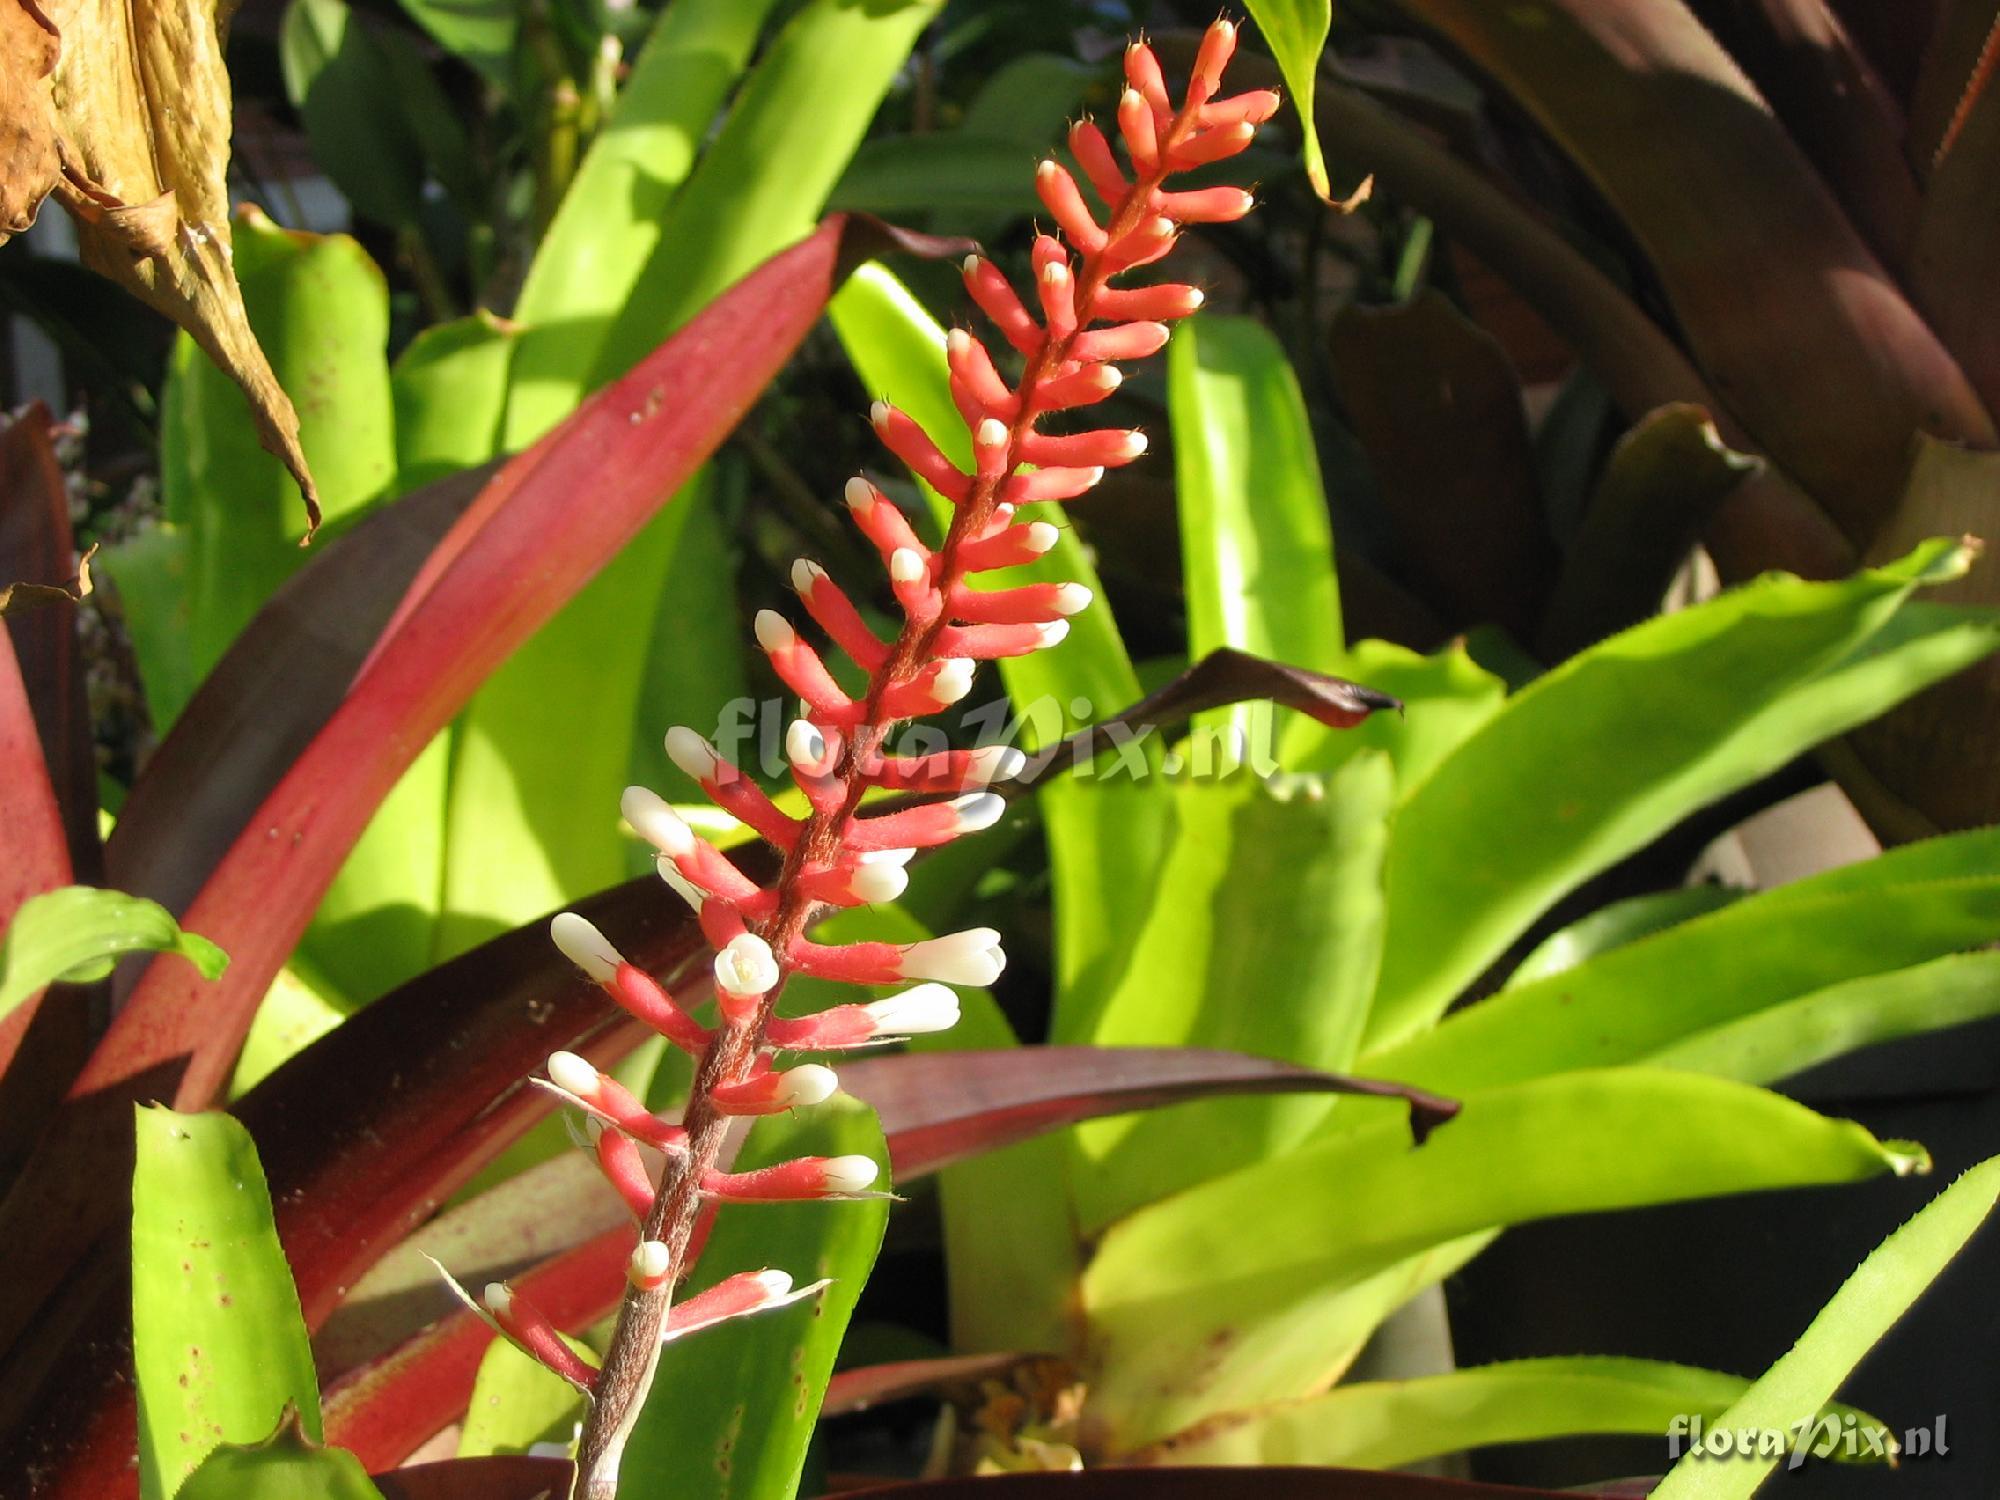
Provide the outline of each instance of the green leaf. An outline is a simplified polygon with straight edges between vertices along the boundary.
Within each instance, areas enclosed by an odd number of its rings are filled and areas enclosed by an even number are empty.
[[[830,208],[906,218],[918,214],[942,214],[954,227],[977,215],[983,222],[1036,214],[1042,207],[1033,187],[1036,150],[1010,138],[985,138],[963,130],[919,135],[882,136],[861,145],[827,202]]]
[[[494,1339],[482,1357],[458,1445],[458,1458],[527,1453],[534,1444],[545,1442],[569,1443],[584,1412],[584,1397],[568,1383],[505,1339]],[[598,1357],[577,1339],[565,1340],[594,1364]]]
[[[267,1442],[251,1447],[229,1445],[215,1449],[185,1481],[178,1493],[178,1500],[382,1500],[357,1457],[341,1448],[323,1447],[304,1437],[295,1418],[289,1418]]]
[[[155,902],[109,890],[74,885],[33,896],[19,907],[0,940],[0,1017],[54,981],[86,983],[108,975],[117,956],[140,951],[170,952],[190,961],[207,979],[217,978],[227,966],[227,955],[205,938],[181,931],[171,915]]]
[[[1351,759],[1321,795],[1280,800],[1254,775],[1176,781],[1171,790],[1176,823],[1131,959],[1103,1004],[1089,1040],[1100,1045],[1183,1045],[1231,1049],[1337,1071],[1347,1068],[1360,1036],[1381,953],[1383,856],[1393,780],[1388,758],[1378,752]],[[1324,1098],[1213,1100],[1080,1126],[1074,1188],[1080,1227],[1087,1235],[1147,1202],[1297,1143],[1333,1106]]]
[[[519,10],[513,0],[399,0],[400,6],[444,48],[459,57],[503,89],[512,86],[512,61]]]
[[[2000,865],[1972,878],[1907,881],[1900,878],[1907,865],[1890,855],[1845,869],[1830,892],[1817,876],[1630,942],[1566,970],[1506,989],[1451,1016],[1430,1031],[1366,1057],[1365,1069],[1449,1092],[1508,1083],[1559,1071],[1641,1060],[1704,1031],[1853,978],[1883,974],[2000,939]],[[1982,831],[1935,842],[1958,845],[1966,855],[2000,849],[2000,833]],[[1873,870],[1875,879],[1862,881],[1856,872]]]
[[[1572,969],[1590,959],[1695,918],[1726,907],[1743,898],[1745,891],[1720,885],[1705,884],[1672,890],[1643,894],[1607,905],[1550,935],[1524,958],[1509,975],[1505,987],[1511,989]]]
[[[1657,1439],[1680,1417],[1697,1416],[1712,1424],[1751,1384],[1742,1378],[1694,1367],[1642,1359],[1586,1356],[1525,1359],[1463,1369],[1431,1377],[1344,1385],[1317,1396],[1223,1419],[1190,1438],[1163,1449],[1162,1456],[1174,1464],[1333,1465],[1369,1469],[1392,1469],[1472,1448],[1582,1434],[1627,1434]],[[1861,1414],[1835,1407],[1823,1413],[1836,1421]]]
[[[251,1136],[235,1118],[220,1113],[186,1114],[143,1105],[136,1109],[137,1154],[133,1190],[132,1245],[133,1340],[139,1411],[141,1500],[168,1500],[202,1459],[219,1444],[258,1442],[271,1434],[290,1408],[310,1441],[321,1440],[317,1382],[298,1298],[275,1230],[268,1191]]]
[[[395,420],[397,487],[399,494],[483,462],[498,453],[516,327],[482,311],[422,330],[396,360],[391,375]]]
[[[968,103],[959,129],[968,136],[1010,140],[1030,151],[1043,150],[1060,137],[1094,83],[1105,77],[1106,69],[1062,54],[1035,52],[1012,57],[983,82]]]
[[[1777,1095],[1698,1075],[1629,1067],[1569,1074],[1464,1096],[1462,1114],[1412,1150],[1405,1121],[1390,1116],[1326,1137],[1140,1210],[1108,1231],[1083,1279],[1083,1301],[1100,1364],[1091,1381],[1092,1398],[1121,1449],[1151,1442],[1218,1412],[1297,1397],[1325,1383],[1333,1350],[1298,1335],[1330,1300],[1417,1253],[1486,1230],[1551,1216],[1803,1184],[1853,1181],[1922,1167],[1923,1157],[1885,1145],[1851,1122],[1825,1119]]]
[[[419,218],[432,159],[464,159],[465,143],[457,115],[446,104],[434,78],[403,32],[360,25],[344,0],[290,0],[281,25],[278,50],[288,96],[301,115],[317,162],[361,216],[392,228],[413,225]]]
[[[1373,748],[1387,752],[1396,770],[1399,801],[1408,798],[1446,756],[1498,711],[1506,698],[1506,683],[1476,663],[1459,642],[1426,656],[1386,641],[1367,639],[1355,643],[1332,669],[1333,673],[1389,693],[1406,704],[1403,715],[1375,714],[1354,728],[1323,735],[1315,746],[1292,739],[1286,745],[1287,769],[1327,774],[1361,750]]]
[[[961,1353],[1068,1350],[1071,1339],[1071,1302],[1083,1252],[1071,1214],[1068,1192],[1069,1150],[1060,1135],[1046,1134],[945,1167],[938,1179],[950,1308],[951,1348]],[[1010,1024],[986,990],[958,989],[962,1019],[950,1031],[913,1037],[907,1045],[913,1053],[1007,1048],[1019,1044]],[[903,920],[870,935],[897,942],[915,941],[933,935],[914,922]],[[887,908],[881,914],[901,918],[900,908]]]
[[[1955,954],[1924,964],[1841,983],[1694,1034],[1649,1056],[1649,1063],[1762,1084],[1775,1083],[1813,1066],[1867,1046],[1985,1019],[2000,1012],[2000,953]]]
[[[301,953],[296,953],[272,982],[246,1037],[229,1086],[229,1098],[233,1102],[305,1046],[338,1026],[356,1007]]]
[[[1296,106],[1303,133],[1305,169],[1316,193],[1324,200],[1332,197],[1315,121],[1314,85],[1319,62],[1331,26],[1332,0],[1245,0],[1247,10],[1262,32],[1282,72]]]
[[[650,246],[639,245],[643,232],[612,242],[618,258],[598,267],[600,307],[575,307],[582,272],[571,264],[561,274],[573,305],[554,311],[537,301],[519,314],[525,322],[507,428],[509,446],[523,446],[566,414],[583,391],[621,374],[701,306],[765,258],[807,234],[939,0],[893,0],[860,6],[849,0],[811,0],[774,37],[733,102],[724,125],[680,190],[656,217]],[[720,16],[712,4],[688,20],[707,38],[721,34],[727,59],[755,18]],[[587,182],[580,176],[565,199],[588,219],[600,215],[619,183]],[[685,141],[699,140],[708,115],[684,134],[687,117],[677,115],[660,143],[673,166]],[[576,235],[601,233],[599,225],[579,222]],[[575,258],[577,240],[563,241]]]
[[[1995,649],[2000,633],[1993,615],[1931,617],[1919,632],[1876,651],[1876,640],[1915,588],[1960,575],[1968,564],[1965,550],[1940,540],[1899,562],[1837,583],[1809,583],[1781,575],[1762,578],[1694,608],[1648,621],[1574,657],[1516,694],[1439,766],[1399,810],[1388,861],[1389,939],[1367,1045],[1371,1051],[1421,1032],[1558,897],[1697,809]],[[1617,745],[1617,755],[1575,756],[1578,744]]]
[[[394,472],[393,421],[387,364],[388,291],[380,271],[357,242],[346,235],[319,236],[283,230],[254,210],[244,210],[234,226],[234,261],[252,327],[284,389],[297,393],[301,438],[329,524],[353,516],[387,491]],[[237,386],[204,358],[191,354],[173,360],[161,436],[163,501],[169,515],[184,525],[190,549],[190,661],[196,678],[206,673],[269,595],[310,557],[298,545],[301,522],[295,485],[280,461],[261,447]],[[163,732],[184,704],[171,700],[150,702],[155,729]]]
[[[785,1269],[799,1284],[829,1277],[833,1282],[815,1299],[728,1323],[668,1345],[621,1467],[625,1484],[637,1492],[689,1500],[792,1500],[799,1484],[808,1446],[836,1353],[881,1243],[889,1204],[881,1200],[726,1206],[687,1286],[694,1293],[742,1270]],[[837,1099],[797,1117],[774,1117],[758,1123],[737,1162],[738,1171],[805,1154],[866,1154],[881,1164],[887,1186],[887,1151],[872,1113],[850,1099]]]
[[[516,402],[539,411],[534,419],[519,415],[513,446],[522,446],[564,414],[582,394],[595,344],[627,298],[661,240],[668,204],[693,167],[700,144],[750,56],[773,0],[678,0],[665,8],[634,62],[605,124],[586,152],[526,274],[515,314],[520,323],[549,330],[536,334],[514,377],[523,387]],[[584,332],[586,343],[565,347],[564,329]]]
[[[102,547],[94,564],[116,584],[119,611],[123,615],[154,729],[162,735],[179,707],[189,700],[199,682],[192,659],[192,595],[193,547],[185,526],[164,519],[155,526]],[[169,370],[182,370],[186,357],[203,358],[190,342],[176,345],[169,359]],[[173,424],[172,404],[166,405],[162,428]],[[162,490],[171,485],[163,473]]]
[[[1169,412],[1172,424],[1191,661],[1225,645],[1323,672],[1338,672],[1345,647],[1330,525],[1308,414],[1296,379],[1277,340],[1254,319],[1208,316],[1181,323],[1168,349]],[[1278,713],[1270,704],[1241,704],[1200,717],[1200,724],[1242,734],[1252,745],[1275,746]]]
[[[1798,1342],[1715,1421],[1716,1428],[1784,1431],[1788,1436],[1813,1418],[1863,1357],[1942,1272],[1989,1215],[2000,1196],[2000,1157],[1973,1167],[1873,1251],[1812,1322]],[[1654,1500],[1747,1500],[1776,1466],[1776,1457],[1724,1461],[1692,1455],[1683,1458],[1652,1493]]]

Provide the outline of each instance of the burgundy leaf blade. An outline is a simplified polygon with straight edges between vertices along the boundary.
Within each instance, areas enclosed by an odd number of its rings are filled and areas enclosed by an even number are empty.
[[[508,1455],[454,1460],[414,1466],[372,1476],[385,1500],[566,1500],[575,1470],[569,1460]]]
[[[1557,1492],[1391,1473],[1345,1469],[1273,1466],[1233,1468],[1140,1468],[1038,1473],[915,1482],[841,1489],[838,1493],[859,1500],[1557,1500]],[[1576,1500],[1577,1491],[1568,1491],[1562,1500]]]

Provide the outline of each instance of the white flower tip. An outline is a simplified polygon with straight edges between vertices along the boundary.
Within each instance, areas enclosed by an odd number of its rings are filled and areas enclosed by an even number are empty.
[[[1037,626],[1039,648],[1047,648],[1058,644],[1066,637],[1070,630],[1070,623],[1066,618],[1044,623]]]
[[[1059,585],[1054,592],[1054,606],[1059,614],[1065,617],[1077,615],[1089,606],[1094,596],[1092,590],[1077,582],[1066,582]]]
[[[1136,458],[1144,454],[1148,447],[1148,437],[1143,431],[1133,430],[1126,433],[1122,444],[1123,454],[1129,458]]]
[[[655,861],[656,869],[663,880],[698,914],[708,900],[707,893],[696,886],[682,874],[670,856],[662,854]]]
[[[998,795],[988,790],[961,796],[951,803],[956,812],[960,832],[976,832],[992,826],[1004,814],[1006,802]]]
[[[901,866],[908,865],[916,851],[914,847],[867,851],[858,855],[858,862],[864,865],[887,864]]]
[[[1206,302],[1206,293],[1198,287],[1188,287],[1188,303],[1191,311],[1199,308]],[[1246,133],[1252,128],[1247,126],[1242,127]]]
[[[1052,159],[1043,159],[1036,168],[1038,178],[1050,178],[1060,169],[1057,163]]]
[[[916,583],[926,576],[927,568],[923,558],[914,548],[900,547],[892,552],[888,565],[889,575],[894,582],[907,585]]]
[[[979,986],[990,984],[1004,969],[1005,957],[999,946],[999,934],[991,928],[977,928],[913,944],[904,951],[903,972],[911,977],[932,979],[946,983]]]
[[[1103,466],[1092,466],[1085,471],[1088,477],[1085,481],[1086,487],[1093,487],[1102,481],[1106,471]]]
[[[819,729],[806,718],[793,720],[788,728],[785,739],[786,753],[791,762],[802,769],[809,769],[819,764],[825,756],[827,748],[825,740]]]
[[[595,925],[575,912],[561,912],[550,921],[551,938],[565,957],[595,982],[603,983],[612,978],[623,957]]]
[[[791,579],[794,590],[801,594],[809,594],[817,583],[827,576],[825,569],[810,559],[800,558],[794,562],[791,572]]]
[[[825,1101],[838,1091],[838,1077],[832,1069],[818,1064],[805,1064],[786,1070],[779,1083],[777,1097],[786,1107],[808,1107]]]
[[[670,760],[683,772],[699,781],[713,780],[720,760],[713,748],[699,733],[685,726],[673,726],[665,735],[665,749]]]
[[[503,1282],[491,1282],[484,1287],[480,1300],[483,1307],[495,1317],[504,1319],[510,1314],[514,1299],[510,1288]]]
[[[981,264],[981,257],[976,254],[968,254],[962,262],[962,271],[967,276],[971,276],[977,273]]]
[[[1025,769],[1027,762],[1026,754],[1018,748],[1002,745],[989,745],[975,750],[970,754],[969,765],[972,778],[980,787],[1013,780]]]
[[[986,448],[1000,447],[1006,443],[1008,435],[1007,427],[997,419],[989,417],[982,420],[975,431],[975,442],[978,446]]]
[[[789,651],[796,643],[796,633],[786,619],[774,610],[760,609],[754,618],[753,627],[755,636],[760,646],[768,652]]]
[[[890,418],[892,411],[891,405],[884,400],[876,400],[871,405],[869,411],[869,419],[872,425],[879,428],[887,424]]]
[[[879,1033],[894,1035],[915,1035],[945,1031],[956,1025],[961,1014],[958,995],[947,985],[931,981],[867,1006]]]
[[[901,865],[891,864],[860,864],[849,879],[849,888],[856,897],[867,904],[882,904],[896,900],[903,895],[909,884],[909,873]]]
[[[753,1273],[753,1278],[769,1300],[775,1301],[788,1297],[792,1291],[794,1283],[792,1277],[784,1271],[775,1269],[766,1269]]]
[[[948,658],[942,664],[934,682],[934,690],[943,703],[947,705],[958,701],[971,691],[977,664],[970,658]]]
[[[546,1065],[546,1071],[551,1082],[565,1092],[580,1099],[595,1094],[600,1076],[597,1069],[585,1059],[572,1052],[562,1050],[551,1054]]]
[[[665,854],[678,856],[693,852],[696,838],[688,826],[666,801],[647,788],[627,787],[620,798],[620,811],[626,822],[646,841]]]
[[[766,942],[755,934],[743,933],[734,938],[718,953],[714,965],[715,983],[730,995],[741,998],[763,996],[778,983],[779,971],[774,955]]]
[[[1061,261],[1052,261],[1042,269],[1041,280],[1053,286],[1058,286],[1070,280],[1070,271],[1068,265]]]
[[[877,493],[871,483],[857,475],[846,482],[843,493],[846,504],[857,514],[864,515],[876,504]]]
[[[823,1182],[826,1191],[834,1193],[858,1193],[867,1190],[877,1178],[880,1169],[872,1159],[858,1154],[828,1158],[823,1165]]]
[[[1144,103],[1143,96],[1135,89],[1127,87],[1121,95],[1121,106],[1136,108],[1143,107]]]
[[[1116,366],[1105,364],[1096,367],[1095,382],[1107,391],[1115,390],[1122,384],[1123,378],[1122,370]]]
[[[671,1265],[671,1252],[667,1244],[656,1239],[639,1242],[628,1260],[628,1278],[635,1286],[657,1286],[667,1274]]]
[[[1025,541],[1028,548],[1036,554],[1044,554],[1053,548],[1060,538],[1060,530],[1052,524],[1044,521],[1035,521],[1030,523]]]
[[[970,333],[962,328],[953,328],[947,333],[946,344],[948,353],[960,356],[969,351],[972,340]]]

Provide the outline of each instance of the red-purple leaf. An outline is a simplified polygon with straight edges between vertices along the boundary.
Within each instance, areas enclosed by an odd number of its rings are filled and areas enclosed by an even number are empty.
[[[859,1367],[838,1372],[830,1379],[820,1411],[823,1418],[862,1411],[873,1407],[1005,1374],[1017,1365],[1036,1356],[1032,1354],[1000,1353],[922,1359]]]
[[[71,869],[62,820],[10,631],[0,628],[0,826],[5,828],[6,856],[0,863],[0,930],[9,923],[20,906],[30,897],[71,883]],[[10,1051],[0,1052],[0,1072]],[[7,1035],[0,1021],[0,1039]]]
[[[839,1490],[850,1500],[1558,1500],[1556,1492],[1360,1470],[1298,1467],[1096,1469],[1082,1472],[1051,1472],[890,1484]],[[1559,1500],[1576,1500],[1577,1491],[1570,1491]]]
[[[520,1456],[490,1456],[413,1466],[372,1476],[385,1500],[567,1500],[575,1466],[567,1460]]]
[[[882,1120],[896,1181],[908,1181],[964,1159],[1079,1121],[1222,1095],[1289,1093],[1344,1093],[1403,1099],[1410,1104],[1413,1133],[1418,1140],[1457,1111],[1455,1103],[1407,1086],[1339,1076],[1275,1060],[1229,1052],[1187,1048],[1043,1046],[980,1051],[922,1053],[862,1059],[841,1067],[842,1088],[873,1106]]]
[[[1679,0],[1548,0],[1533,27],[1516,25],[1505,10],[1464,0],[1410,0],[1406,8],[1506,90],[1581,167],[1627,225],[1658,272],[1695,356],[1744,428],[1834,517],[1857,545],[1874,536],[1899,490],[1916,431],[1991,445],[1995,425],[1961,370],[1860,238],[1809,164],[1734,63]]]
[[[73,878],[95,883],[101,870],[97,823],[97,772],[74,605],[65,599],[9,616],[5,622],[40,742],[47,777],[63,820],[70,851],[59,885]],[[22,579],[46,582],[68,579],[77,572],[68,512],[68,494],[53,445],[53,424],[48,411],[37,402],[19,413],[0,433],[0,585]],[[0,759],[0,780],[11,781],[16,773],[14,763]],[[12,834],[16,824],[6,815],[0,822]],[[9,872],[0,872],[0,886],[6,885]],[[0,907],[0,922],[12,909]]]
[[[1695,11],[1728,51],[1741,64],[1838,199],[1874,252],[1888,265],[1900,268],[1906,259],[1918,201],[1916,179],[1904,154],[1904,114],[1881,76],[1826,0],[1693,1]]]
[[[1330,344],[1335,382],[1344,408],[1368,458],[1408,567],[1416,573],[1420,591],[1457,631],[1487,623],[1503,625],[1521,639],[1531,639],[1556,573],[1557,551],[1546,527],[1518,378],[1505,352],[1491,335],[1459,314],[1442,294],[1430,289],[1408,303],[1386,308],[1347,306],[1334,320]]]

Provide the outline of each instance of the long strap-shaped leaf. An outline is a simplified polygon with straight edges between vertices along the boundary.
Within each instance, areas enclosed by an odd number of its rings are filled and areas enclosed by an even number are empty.
[[[1180,1048],[1033,1047],[987,1051],[920,1053],[864,1059],[842,1068],[844,1089],[876,1108],[887,1140],[895,1182],[905,1185],[957,1162],[1081,1120],[1224,1095],[1283,1092],[1383,1094],[1408,1099],[1417,1138],[1451,1115],[1455,1105],[1433,1096],[1239,1054]],[[490,1332],[477,1319],[440,1299],[401,1309],[413,1333],[397,1348],[328,1382],[329,1439],[356,1451],[371,1468],[399,1462],[461,1412]],[[564,1329],[585,1328],[615,1307],[634,1230],[621,1220],[509,1282]],[[547,1181],[506,1183],[485,1196],[518,1199],[520,1212],[559,1213],[583,1227],[599,1222],[598,1205],[609,1195],[600,1177],[587,1170],[565,1178],[574,1198],[553,1197]],[[458,1214],[490,1218],[477,1200]]]

